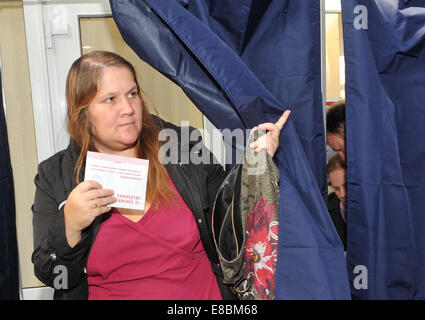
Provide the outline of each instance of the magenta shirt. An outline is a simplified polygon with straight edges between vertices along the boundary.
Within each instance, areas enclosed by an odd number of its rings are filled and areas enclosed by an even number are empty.
[[[149,209],[143,217],[136,223],[126,218],[115,209],[111,211],[108,218],[102,223],[88,258],[87,269],[89,292],[89,299],[110,299],[187,300],[222,299],[216,279],[212,271],[211,265],[201,242],[199,232],[192,213],[179,194],[178,199],[171,210],[167,210],[164,206],[160,206],[157,211]]]

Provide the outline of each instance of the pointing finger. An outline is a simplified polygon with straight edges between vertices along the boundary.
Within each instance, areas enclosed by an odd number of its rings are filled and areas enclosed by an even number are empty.
[[[283,114],[275,124],[279,129],[279,130],[283,130],[282,129],[286,122],[291,112],[290,110],[286,110]]]

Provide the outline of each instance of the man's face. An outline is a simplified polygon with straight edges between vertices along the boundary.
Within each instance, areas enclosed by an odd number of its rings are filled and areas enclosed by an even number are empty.
[[[327,143],[335,152],[339,153],[343,160],[346,161],[345,152],[345,140],[342,134],[338,133],[327,133],[326,140],[327,138]]]
[[[338,169],[333,171],[329,173],[329,179],[332,187],[335,191],[335,193],[341,202],[343,202],[344,206],[348,205],[347,204],[346,182],[346,170],[341,168]]]

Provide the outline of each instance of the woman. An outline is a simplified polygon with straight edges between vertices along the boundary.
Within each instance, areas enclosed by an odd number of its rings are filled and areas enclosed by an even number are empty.
[[[36,276],[44,283],[55,288],[55,299],[234,299],[230,288],[222,284],[222,275],[211,232],[211,210],[215,195],[225,175],[221,166],[213,164],[162,164],[158,136],[160,128],[172,128],[179,132],[180,128],[151,115],[142,99],[134,68],[129,62],[114,53],[97,51],[85,55],[76,60],[69,71],[66,88],[68,110],[67,119],[67,128],[72,140],[67,149],[60,152],[40,164],[35,180],[36,190],[33,214],[35,248],[32,257]],[[85,158],[88,150],[129,157],[149,159],[149,169],[145,211],[109,207],[116,201],[113,190],[104,189],[95,181],[83,181]],[[266,123],[257,127],[270,132],[252,146],[257,150],[265,147],[272,156],[276,150],[280,132],[290,112],[286,111],[276,124]]]

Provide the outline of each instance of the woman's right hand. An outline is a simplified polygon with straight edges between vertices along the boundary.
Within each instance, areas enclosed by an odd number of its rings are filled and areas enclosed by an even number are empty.
[[[89,226],[94,220],[98,216],[112,210],[108,205],[116,202],[116,198],[113,197],[114,191],[109,189],[104,189],[97,181],[87,180],[80,183],[69,195],[64,208],[64,215],[67,241],[71,248],[76,245],[81,238],[81,231]]]

